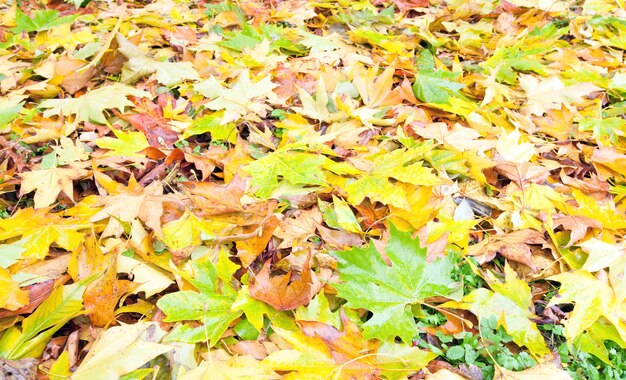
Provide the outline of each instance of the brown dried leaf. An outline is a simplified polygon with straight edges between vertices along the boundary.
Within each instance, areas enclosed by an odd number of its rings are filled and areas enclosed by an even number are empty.
[[[552,216],[553,220],[553,226],[556,227],[561,226],[565,229],[571,231],[570,236],[570,240],[565,247],[569,247],[584,238],[589,228],[602,228],[602,224],[596,220],[582,216],[558,214]]]
[[[59,56],[59,58],[55,66],[54,71],[55,78],[62,78],[60,84],[68,93],[73,94],[85,87],[94,75],[96,71],[96,66],[91,66],[85,67],[88,63],[83,60],[71,58],[66,55]]]
[[[247,268],[265,249],[272,237],[274,232],[280,221],[276,216],[272,215],[265,222],[261,227],[261,234],[254,237],[236,242],[237,255],[240,259],[243,266]],[[244,229],[244,233],[256,230],[257,226],[249,226]]]
[[[192,196],[193,203],[202,209],[202,214],[206,216],[245,211],[240,200],[246,189],[246,183],[241,177],[235,176],[226,186],[220,185],[214,182],[198,182],[194,181],[182,182],[180,185],[187,189]]]
[[[308,210],[299,210],[294,213],[292,217],[284,220],[279,226],[274,233],[275,236],[283,240],[278,247],[278,249],[293,247],[295,242],[305,240],[309,237],[315,234],[316,228],[322,221],[322,215],[317,206]]]
[[[540,165],[527,162],[523,163],[504,162],[497,165],[494,168],[497,172],[516,183],[521,189],[527,183],[542,183],[546,181],[550,174],[550,170]]]
[[[541,244],[545,243],[545,239],[542,234],[535,230],[529,229],[525,229],[502,235],[489,236],[479,243],[469,247],[468,252],[469,255],[476,256],[481,263],[490,262],[498,252],[507,259],[521,263],[536,271],[537,269],[531,258],[532,254],[528,244]]]
[[[303,268],[299,279],[291,281],[292,276],[291,272],[283,275],[279,275],[270,277],[270,270],[271,260],[266,261],[261,270],[254,278],[249,288],[250,296],[267,303],[278,310],[292,310],[303,305],[307,305],[310,301],[321,289],[322,285],[310,268],[310,254],[309,254]]]

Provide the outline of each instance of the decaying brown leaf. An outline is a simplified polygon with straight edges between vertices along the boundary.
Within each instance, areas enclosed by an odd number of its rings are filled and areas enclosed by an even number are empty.
[[[513,232],[503,235],[493,235],[486,238],[479,243],[469,247],[468,254],[477,257],[481,263],[488,262],[492,260],[498,252],[507,259],[521,263],[535,270],[537,269],[531,258],[532,253],[528,245],[531,244],[536,245],[540,245],[544,243],[545,239],[542,234],[535,230],[527,229]]]
[[[261,300],[269,304],[278,310],[292,310],[300,306],[308,304],[313,297],[320,291],[323,284],[319,281],[313,272],[310,268],[310,253],[306,259],[300,275],[297,279],[292,281],[292,272],[282,275],[271,276],[270,273],[271,260],[266,261],[260,272],[253,277],[254,279],[249,288],[251,297]]]

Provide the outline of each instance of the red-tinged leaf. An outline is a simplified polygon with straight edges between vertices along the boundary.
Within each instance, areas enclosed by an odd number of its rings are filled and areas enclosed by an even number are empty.
[[[429,0],[390,0],[392,1],[386,0],[376,0],[372,3],[375,5],[379,5],[391,2],[396,5],[401,12],[411,9],[429,7]]]

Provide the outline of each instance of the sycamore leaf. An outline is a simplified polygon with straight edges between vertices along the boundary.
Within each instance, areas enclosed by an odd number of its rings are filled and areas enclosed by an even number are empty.
[[[602,90],[602,89],[590,83],[580,83],[570,86],[565,86],[558,77],[551,77],[540,82],[534,75],[520,75],[520,85],[526,93],[527,101],[523,109],[526,114],[542,116],[548,110],[555,109],[559,109],[563,106],[571,109],[573,103],[580,102],[583,96],[587,96],[593,92]]]
[[[431,186],[441,183],[439,177],[433,173],[431,169],[423,166],[421,161],[415,161],[423,155],[422,149],[397,149],[391,152],[387,152],[377,155],[373,160],[373,165],[369,173],[350,183],[345,188],[349,202],[354,205],[359,205],[366,196],[371,200],[408,210],[409,205],[406,193],[396,184],[389,182],[391,178],[398,181],[419,186]]]
[[[378,75],[378,68],[377,66],[367,70],[363,70],[363,72],[357,72],[353,81],[359,92],[363,101],[367,107],[374,108],[384,106],[391,106],[401,104],[403,99],[399,91],[392,91],[393,83],[394,67],[390,66],[385,69],[382,74]]]
[[[76,218],[64,218],[57,214],[51,214],[47,208],[39,209],[28,208],[17,211],[11,218],[0,219],[0,240],[10,239],[20,237],[7,251],[1,252],[10,254],[10,257],[3,257],[8,263],[1,262],[3,267],[12,265],[12,261],[20,258],[37,259],[43,259],[48,253],[50,245],[54,243],[65,250],[72,251],[77,247],[82,240],[84,233],[80,231],[89,228],[89,224]]]
[[[554,227],[562,226],[565,229],[571,231],[569,241],[565,247],[569,247],[584,238],[589,228],[602,228],[602,224],[596,220],[582,216],[557,214],[552,216],[553,224]]]
[[[237,140],[238,130],[235,123],[222,124],[223,112],[217,112],[194,120],[190,127],[186,129],[183,135],[183,138],[187,138],[194,135],[200,135],[208,132],[211,136],[212,141],[226,141],[235,144]]]
[[[491,276],[488,281],[493,291],[483,288],[474,290],[459,302],[447,302],[441,307],[469,310],[480,319],[496,318],[499,322],[512,337],[515,343],[527,347],[534,356],[539,357],[550,353],[540,332],[535,324],[530,319],[536,317],[530,310],[532,297],[531,290],[527,283],[517,278],[515,272],[506,264],[505,269],[506,281],[502,283]]]
[[[267,303],[278,310],[293,310],[300,306],[308,304],[311,300],[320,290],[323,285],[317,278],[310,268],[310,254],[306,259],[301,272],[300,277],[296,280],[291,281],[291,272],[284,275],[277,275],[270,277],[269,271],[271,260],[266,261],[261,270],[254,278],[249,287],[250,296]]]
[[[430,362],[437,357],[437,354],[428,351],[422,350],[410,344],[397,343],[392,341],[385,341],[380,344],[378,348],[376,364],[380,369],[382,377],[389,380],[402,380],[407,378],[414,374],[418,368],[420,369],[426,366]]]
[[[562,367],[558,362],[548,361],[522,371],[514,371],[508,370],[500,366],[496,366],[494,380],[544,380],[548,379],[553,380],[572,380],[572,376],[566,371]]]
[[[503,129],[497,142],[496,147],[497,152],[507,161],[515,163],[526,163],[537,154],[533,144],[520,142],[521,135],[517,129],[509,134]]]
[[[129,280],[117,280],[117,272],[116,257],[119,252],[111,252],[105,255],[93,235],[89,235],[84,241],[84,245],[75,250],[72,254],[67,270],[74,279],[83,279],[93,275],[98,276],[96,280],[88,286],[83,296],[83,300],[90,319],[95,326],[106,326],[115,320],[115,309],[119,300],[133,285]]]
[[[107,155],[115,155],[129,157],[144,157],[144,155],[137,153],[149,147],[151,147],[145,135],[141,132],[131,132],[133,131],[126,132],[115,129],[111,129],[116,138],[106,137],[102,137],[94,140],[98,147],[111,150]]]
[[[579,206],[576,208],[568,209],[569,213],[573,215],[581,216],[595,220],[602,224],[602,227],[606,229],[621,229],[626,228],[626,220],[622,214],[616,212],[615,205],[612,201],[602,202],[598,202],[592,197],[575,188],[572,189],[572,194]]]
[[[282,249],[292,247],[306,240],[312,236],[315,236],[316,228],[322,223],[322,215],[317,207],[309,210],[303,210],[295,212],[291,217],[282,221],[274,232],[274,235],[283,241],[278,245],[278,249]]]
[[[499,235],[489,236],[479,243],[471,246],[468,251],[469,255],[477,256],[480,262],[489,262],[495,258],[496,252],[510,260],[518,262],[528,266],[535,271],[537,269],[531,259],[531,252],[528,244],[543,244],[546,240],[540,232],[530,229],[516,231],[505,235]]]
[[[12,311],[24,306],[29,303],[29,291],[21,290],[19,283],[13,280],[9,272],[5,268],[0,268],[0,288],[3,290],[0,294],[0,308],[5,308]]]
[[[385,254],[389,259],[391,266],[387,264],[372,242],[365,248],[353,248],[347,251],[338,251],[333,254],[338,260],[339,277],[340,283],[334,285],[340,297],[348,301],[346,306],[356,308],[365,308],[373,313],[372,317],[363,325],[365,337],[385,340],[390,337],[399,336],[404,342],[410,342],[418,331],[413,316],[413,310],[430,297],[439,296],[455,298],[460,286],[450,276],[453,266],[452,262],[446,257],[427,263],[426,259],[427,249],[421,247],[417,239],[412,239],[410,233],[402,232],[390,224],[390,237],[385,249]]]
[[[245,315],[247,320],[259,333],[264,327],[265,316],[272,320],[281,315],[278,311],[277,311],[267,304],[251,297],[247,286],[243,286],[238,293],[236,298],[231,307],[231,311],[236,313],[242,311]]]
[[[185,372],[177,377],[180,380],[188,380],[209,379],[220,380],[243,379],[280,379],[282,377],[272,371],[266,363],[257,360],[249,355],[236,355],[232,356],[222,349],[209,351],[206,355],[210,358],[201,362],[198,367]]]
[[[340,328],[341,324],[340,316],[338,312],[334,312],[330,310],[328,299],[322,291],[315,296],[307,306],[300,306],[295,312],[295,320],[298,321],[304,320],[305,321],[318,321],[335,327],[336,328]]]
[[[299,42],[301,44],[309,48],[310,48],[310,54],[316,54],[324,52],[330,52],[341,48],[333,41],[333,37],[337,34],[332,34],[325,36],[319,36],[299,29],[299,35],[303,37]]]
[[[80,122],[89,121],[101,124],[107,123],[104,113],[105,109],[117,109],[123,112],[125,107],[134,105],[127,98],[127,96],[144,97],[151,97],[150,93],[125,85],[119,83],[115,83],[92,91],[78,98],[54,99],[49,99],[42,102],[39,106],[48,110],[43,112],[44,117],[57,116],[64,115],[62,116],[76,115],[75,122]]]
[[[55,202],[60,192],[62,192],[73,200],[73,181],[86,176],[88,170],[73,168],[64,168],[54,167],[49,169],[39,170],[34,170],[21,174],[22,179],[20,191],[20,195],[26,194],[35,191],[34,202],[36,208],[41,208],[49,206]]]
[[[287,182],[291,185],[310,186],[319,186],[324,185],[324,175],[322,169],[322,164],[326,162],[327,158],[320,154],[287,150],[281,150],[272,153],[247,165],[244,170],[252,176],[252,184],[255,190],[256,195],[263,199],[269,198],[274,190],[278,187],[280,180]]]
[[[172,284],[174,280],[171,275],[168,273],[153,267],[137,259],[118,254],[117,259],[117,272],[132,275],[132,281],[138,285],[129,292],[135,294],[144,291],[146,299],[166,289]]]
[[[364,339],[363,335],[359,328],[342,313],[341,319],[344,331],[317,321],[304,321],[300,322],[302,332],[275,326],[273,328],[276,333],[294,348],[271,353],[263,362],[276,371],[291,371],[286,377],[290,379],[307,378],[316,379],[339,378],[379,378],[381,374],[385,379],[401,379],[420,370],[431,360],[435,358],[436,354],[421,350],[416,347],[386,341],[379,345]]]
[[[568,8],[569,4],[565,1],[559,0],[555,1],[551,0],[536,0],[528,1],[516,0],[512,0],[510,3],[520,7],[531,8],[535,8],[546,11],[551,12],[561,12]]]
[[[165,333],[153,322],[137,322],[133,324],[112,327],[102,333],[98,339],[90,349],[87,355],[79,367],[73,372],[72,379],[79,380],[113,380],[138,368],[157,356],[173,350],[175,347],[158,343]]]
[[[109,195],[95,205],[104,207],[88,219],[92,222],[108,219],[108,224],[106,228],[103,232],[103,236],[119,236],[123,231],[122,222],[130,223],[137,217],[157,233],[161,233],[161,223],[160,218],[163,212],[163,202],[168,201],[178,202],[175,198],[167,195],[163,195],[163,185],[159,182],[153,182],[145,188],[138,187],[137,189],[114,195]]]
[[[596,272],[612,265],[615,261],[620,259],[626,255],[626,248],[623,243],[621,244],[610,244],[594,238],[585,241],[576,245],[580,246],[589,255],[582,269],[591,272]]]
[[[575,270],[554,275],[548,279],[561,283],[559,294],[551,299],[548,306],[566,303],[574,303],[574,308],[563,323],[565,327],[565,336],[571,341],[581,335],[603,316],[616,327],[623,339],[626,335],[625,322],[626,312],[622,303],[617,301],[616,296],[607,279],[595,277],[586,270]]]
[[[493,168],[499,173],[515,182],[522,189],[526,183],[542,183],[546,181],[550,174],[550,169],[545,167],[527,162],[518,163],[518,162],[509,160],[509,162],[500,163]],[[496,148],[500,151],[506,152],[503,156],[508,157],[507,160],[511,158],[523,160],[530,158],[535,155],[534,146],[531,147],[533,151],[531,156],[527,156],[526,149],[530,152],[530,147],[523,147],[524,144],[516,145],[518,148],[522,145],[522,149],[518,149],[514,156],[509,154],[511,151],[505,149],[505,146],[511,147],[506,143],[499,148]],[[514,144],[519,143],[516,140]]]
[[[37,32],[44,31],[63,24],[72,22],[76,19],[77,15],[72,15],[59,17],[59,11],[55,10],[37,10],[32,13],[33,17],[32,18],[24,14],[18,7],[15,17],[16,27],[12,29],[12,33],[29,32]]]
[[[619,143],[619,137],[626,137],[626,121],[620,117],[609,117],[607,118],[584,118],[578,121],[580,131],[592,131],[593,137],[600,145],[614,145]]]
[[[270,77],[265,77],[254,84],[251,80],[249,70],[243,70],[230,89],[224,88],[212,78],[194,86],[195,90],[205,97],[213,99],[204,106],[212,110],[225,110],[222,120],[222,124],[236,121],[250,113],[257,115],[264,118],[270,108],[264,101],[269,97],[273,97],[276,95],[271,91],[279,85],[272,82]]]
[[[21,330],[15,326],[4,332],[0,340],[0,356],[9,359],[19,359],[25,357],[40,357],[51,336],[70,320],[80,314],[83,309],[82,297],[86,287],[94,278],[90,277],[78,283],[57,287],[39,307],[30,315],[22,321]]]
[[[460,74],[435,69],[436,63],[436,59],[429,50],[424,49],[418,59],[419,70],[415,77],[415,80],[412,87],[415,97],[420,100],[427,103],[444,104],[449,103],[451,98],[456,97],[461,97],[460,90],[466,86],[456,81]]]
[[[156,77],[158,82],[170,87],[180,83],[186,80],[199,80],[200,78],[198,73],[194,68],[191,62],[162,62],[147,56],[120,33],[118,33],[116,37],[120,46],[119,51],[129,59],[124,66],[121,79],[125,83],[133,83],[145,76],[150,74],[156,71]]]
[[[12,97],[14,98],[4,97],[0,98],[0,128],[3,128],[9,123],[18,117],[19,113],[23,108],[24,104],[23,97],[19,96],[20,97]]]
[[[316,91],[313,97],[301,87],[298,87],[298,93],[303,107],[292,107],[293,110],[299,114],[317,120],[329,122],[334,120],[337,116],[330,113],[327,106],[329,101],[328,95],[326,91],[326,85],[322,77],[318,81]]]
[[[193,267],[195,273],[193,277],[183,274],[200,292],[185,290],[167,294],[159,299],[157,306],[168,316],[163,320],[168,322],[191,321],[199,321],[203,324],[197,328],[186,324],[179,325],[171,331],[165,339],[167,341],[180,341],[190,343],[204,342],[208,341],[211,346],[215,345],[232,322],[242,314],[241,310],[235,311],[230,308],[236,299],[237,293],[228,282],[220,283],[217,278],[228,279],[239,266],[226,264],[228,260],[227,252],[223,250],[216,266],[206,259],[200,263],[194,263]]]
[[[464,85],[450,80],[440,74],[434,72],[430,73],[421,73],[415,77],[415,81],[413,85],[413,90],[416,98],[427,103],[438,103],[443,104],[448,103],[451,97],[459,94],[459,90],[465,87]]]

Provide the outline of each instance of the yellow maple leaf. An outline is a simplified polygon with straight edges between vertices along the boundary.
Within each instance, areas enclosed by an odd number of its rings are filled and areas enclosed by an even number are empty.
[[[0,293],[0,308],[5,308],[12,311],[28,304],[29,300],[29,292],[27,291],[21,290],[19,284],[11,278],[10,272],[0,266],[0,288],[3,290]]]
[[[551,77],[541,81],[533,75],[520,75],[519,83],[526,93],[527,101],[522,111],[529,115],[536,115],[541,116],[548,110],[555,109],[559,109],[563,106],[569,109],[573,109],[571,103],[580,103],[582,96],[587,96],[591,93],[602,89],[590,83],[579,83],[566,87],[558,77]]]
[[[54,167],[54,168],[35,170],[25,173],[19,174],[22,178],[20,196],[35,191],[34,204],[34,208],[41,208],[49,206],[55,202],[60,192],[65,193],[69,198],[73,200],[73,181],[86,176],[88,172],[87,170],[75,168],[64,168]]]

